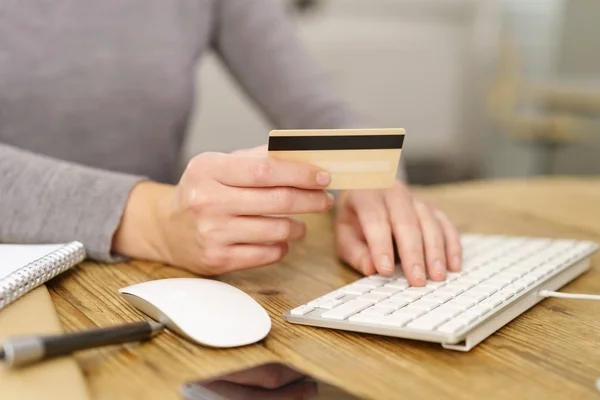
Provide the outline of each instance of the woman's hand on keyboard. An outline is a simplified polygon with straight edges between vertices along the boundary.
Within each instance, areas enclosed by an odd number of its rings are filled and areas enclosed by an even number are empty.
[[[280,160],[267,156],[265,147],[250,151],[239,151],[231,154],[204,153],[191,160],[177,186],[163,185],[151,182],[140,183],[133,190],[127,203],[123,219],[115,236],[113,250],[126,256],[164,262],[187,269],[202,275],[216,275],[239,269],[256,267],[276,262],[286,254],[289,242],[304,237],[306,229],[303,223],[281,215],[325,212],[333,208],[334,200],[324,189],[330,183],[329,173],[311,165]]]
[[[403,182],[397,181],[392,188],[384,190],[364,190],[343,192],[339,198],[335,225],[336,233],[336,249],[341,259],[366,275],[377,273],[388,276],[394,272],[394,239],[396,244],[403,271],[411,285],[424,286],[427,278],[438,281],[445,279],[446,271],[458,271],[461,267],[461,246],[459,232],[441,211],[421,200],[415,198]]]

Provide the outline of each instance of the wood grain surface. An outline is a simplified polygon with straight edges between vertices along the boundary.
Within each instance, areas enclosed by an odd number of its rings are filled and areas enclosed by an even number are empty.
[[[359,278],[358,274],[339,262],[334,255],[332,220],[329,215],[303,216],[308,225],[308,234],[305,240],[292,246],[290,254],[278,264],[248,271],[232,273],[218,278],[247,292],[263,305],[272,317],[273,329],[263,342],[242,348],[223,350],[202,348],[167,332],[146,343],[91,350],[77,354],[76,358],[85,375],[94,399],[180,399],[179,388],[184,382],[267,361],[282,360],[358,395],[371,399],[599,399],[600,393],[595,388],[595,380],[600,377],[600,302],[548,298],[516,319],[468,353],[445,350],[435,344],[294,325],[283,321],[282,314],[293,307]],[[418,193],[436,204],[453,219],[462,232],[473,232],[572,238],[600,241],[600,179],[557,178],[525,181],[478,182],[417,189]],[[117,292],[119,288],[135,283],[159,278],[192,276],[186,272],[160,264],[134,261],[115,265],[106,265],[88,262],[51,282],[49,288],[66,331],[140,320],[143,316],[127,305]],[[600,293],[600,257],[597,253],[590,271],[564,288],[565,292]]]

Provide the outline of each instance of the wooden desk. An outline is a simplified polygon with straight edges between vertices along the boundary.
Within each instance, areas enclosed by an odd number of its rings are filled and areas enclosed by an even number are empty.
[[[600,375],[600,302],[548,299],[514,321],[468,353],[447,351],[435,344],[320,329],[285,323],[281,316],[284,311],[358,278],[357,274],[337,262],[333,253],[330,219],[324,216],[308,216],[309,232],[306,241],[295,246],[283,263],[265,268],[231,274],[220,278],[252,295],[266,307],[273,320],[273,329],[265,342],[240,349],[212,350],[193,345],[168,332],[145,344],[86,351],[76,356],[95,399],[177,399],[179,385],[185,381],[263,361],[281,359],[295,364],[315,375],[374,399],[598,399],[600,395],[593,386]],[[462,231],[566,237],[600,241],[600,178],[497,182],[442,186],[420,190],[423,195],[433,200],[452,217]],[[103,326],[143,318],[119,297],[117,290],[121,287],[145,280],[189,275],[182,271],[156,264],[132,262],[113,266],[88,263],[54,281],[50,286],[52,296],[67,330]],[[600,292],[600,255],[595,255],[591,271],[565,288],[567,292]]]

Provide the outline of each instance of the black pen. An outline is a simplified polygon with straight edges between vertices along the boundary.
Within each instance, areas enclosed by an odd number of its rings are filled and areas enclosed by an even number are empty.
[[[106,328],[94,329],[79,332],[49,336],[27,336],[7,339],[0,349],[0,358],[8,367],[18,367],[58,356],[66,355],[75,351],[103,346],[150,339],[164,329],[165,325],[152,321],[145,321]]]

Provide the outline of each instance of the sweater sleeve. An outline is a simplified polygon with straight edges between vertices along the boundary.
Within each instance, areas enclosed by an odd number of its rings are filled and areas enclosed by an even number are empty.
[[[0,143],[0,242],[11,243],[60,243],[75,240],[82,241],[90,259],[105,262],[113,262],[121,258],[111,253],[112,238],[118,226],[130,192],[134,185],[145,178],[86,167],[36,154]]]
[[[239,85],[277,129],[315,129],[370,128],[376,127],[371,119],[361,114],[338,96],[331,83],[301,43],[290,20],[286,14],[281,1],[271,0],[222,0],[217,2],[215,30],[213,40],[213,46],[225,65]],[[401,164],[397,174],[398,179],[404,180],[404,169]]]

